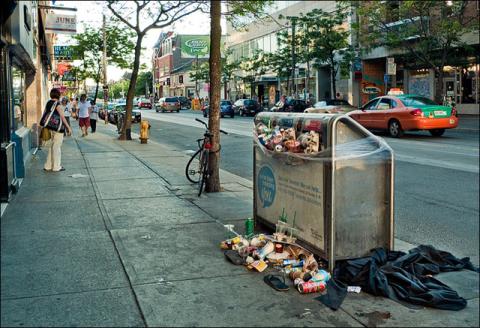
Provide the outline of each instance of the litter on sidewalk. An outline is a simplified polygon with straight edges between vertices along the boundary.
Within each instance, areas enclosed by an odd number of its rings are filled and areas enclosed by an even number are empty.
[[[245,223],[247,234],[246,236],[242,236],[234,232],[232,224],[225,226],[228,238],[220,243],[220,248],[224,250],[224,254],[227,260],[236,265],[245,265],[250,271],[263,272],[268,269],[278,272],[275,274],[268,274],[264,276],[264,282],[273,288],[278,291],[288,291],[289,287],[286,283],[286,277],[289,277],[297,291],[302,294],[313,293],[320,293],[325,291],[326,283],[331,277],[330,273],[322,269],[312,253],[296,243],[296,239],[293,235],[295,229],[285,222],[279,221],[277,225],[276,232],[271,235],[265,234],[254,234],[252,219],[248,218]]]
[[[348,293],[358,293],[364,291],[375,296],[387,297],[409,307],[424,306],[447,310],[460,310],[466,307],[467,301],[455,291],[432,276],[441,272],[467,270],[478,271],[468,258],[458,259],[450,253],[436,249],[431,246],[420,245],[407,253],[379,248],[372,250],[370,256],[337,262],[333,274],[325,270],[325,263],[316,259],[314,255],[296,242],[294,235],[295,228],[280,220],[276,225],[276,232],[272,234],[252,234],[250,228],[251,223],[248,218],[245,223],[250,236],[243,236],[235,232],[232,225],[226,226],[229,238],[220,243],[220,247],[229,261],[236,265],[242,265],[252,272],[268,272],[263,279],[266,284],[278,291],[287,292],[292,286],[301,294],[317,293],[321,296],[314,298],[333,310],[338,310]],[[287,277],[290,278],[291,284],[287,284]]]

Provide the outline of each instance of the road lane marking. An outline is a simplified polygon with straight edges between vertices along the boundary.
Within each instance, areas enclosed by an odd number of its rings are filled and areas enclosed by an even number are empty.
[[[474,173],[479,173],[479,165],[475,165],[447,162],[449,161],[427,159],[414,156],[407,155],[395,153],[395,158],[399,161],[406,162],[423,165],[450,169]]]

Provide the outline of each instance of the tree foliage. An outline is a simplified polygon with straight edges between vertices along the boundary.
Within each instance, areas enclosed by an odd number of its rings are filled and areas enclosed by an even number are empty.
[[[136,35],[135,49],[131,80],[127,94],[126,113],[127,118],[131,115],[133,106],[133,101],[140,65],[140,59],[143,39],[148,31],[152,29],[158,29],[166,27],[200,9],[204,2],[181,1],[149,1],[145,0],[141,1],[137,0],[133,1],[123,1],[107,0],[107,6],[114,16]],[[119,139],[123,140],[127,139],[131,139],[130,131],[131,121],[126,119]]]
[[[98,93],[98,85],[101,80],[102,74],[103,37],[102,30],[86,27],[84,33],[79,33],[73,36],[76,41],[76,45],[72,46],[74,52],[77,58],[82,58],[81,63],[76,69],[77,78],[81,81],[91,77],[96,83],[96,97]],[[120,29],[114,20],[114,24],[107,25],[105,29],[106,39],[106,48],[107,62],[121,68],[130,68],[133,60],[133,53],[134,43],[131,41],[134,35],[129,30]]]
[[[289,29],[280,33],[280,37],[279,42],[290,44],[289,47],[295,46],[296,61],[311,64],[316,68],[327,67],[330,72],[332,92],[336,95],[336,77],[339,72],[343,76],[348,76],[353,58],[355,53],[349,42],[350,33],[349,28],[345,26],[350,11],[345,6],[337,6],[336,10],[332,12],[327,12],[321,9],[314,9],[307,13],[299,16],[286,16],[290,26],[295,25],[295,40],[294,42]]]

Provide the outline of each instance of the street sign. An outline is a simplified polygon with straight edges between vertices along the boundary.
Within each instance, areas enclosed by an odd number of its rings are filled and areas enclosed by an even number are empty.
[[[394,62],[394,57],[387,57],[387,63],[389,64],[393,64]]]
[[[352,65],[352,70],[355,72],[361,72],[362,70],[362,62],[361,58],[357,57],[356,57],[353,62]]]
[[[391,82],[392,80],[391,75],[387,74],[384,74],[384,83],[387,84]]]
[[[388,63],[387,66],[387,74],[390,75],[396,75],[396,64],[394,63]]]

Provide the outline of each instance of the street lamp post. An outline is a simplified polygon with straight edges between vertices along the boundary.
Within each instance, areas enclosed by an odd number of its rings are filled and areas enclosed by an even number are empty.
[[[296,21],[296,17],[291,17],[292,21],[292,93],[294,94],[296,93],[295,86],[295,81],[296,71],[295,73],[296,67],[296,62],[295,43],[295,35]]]

